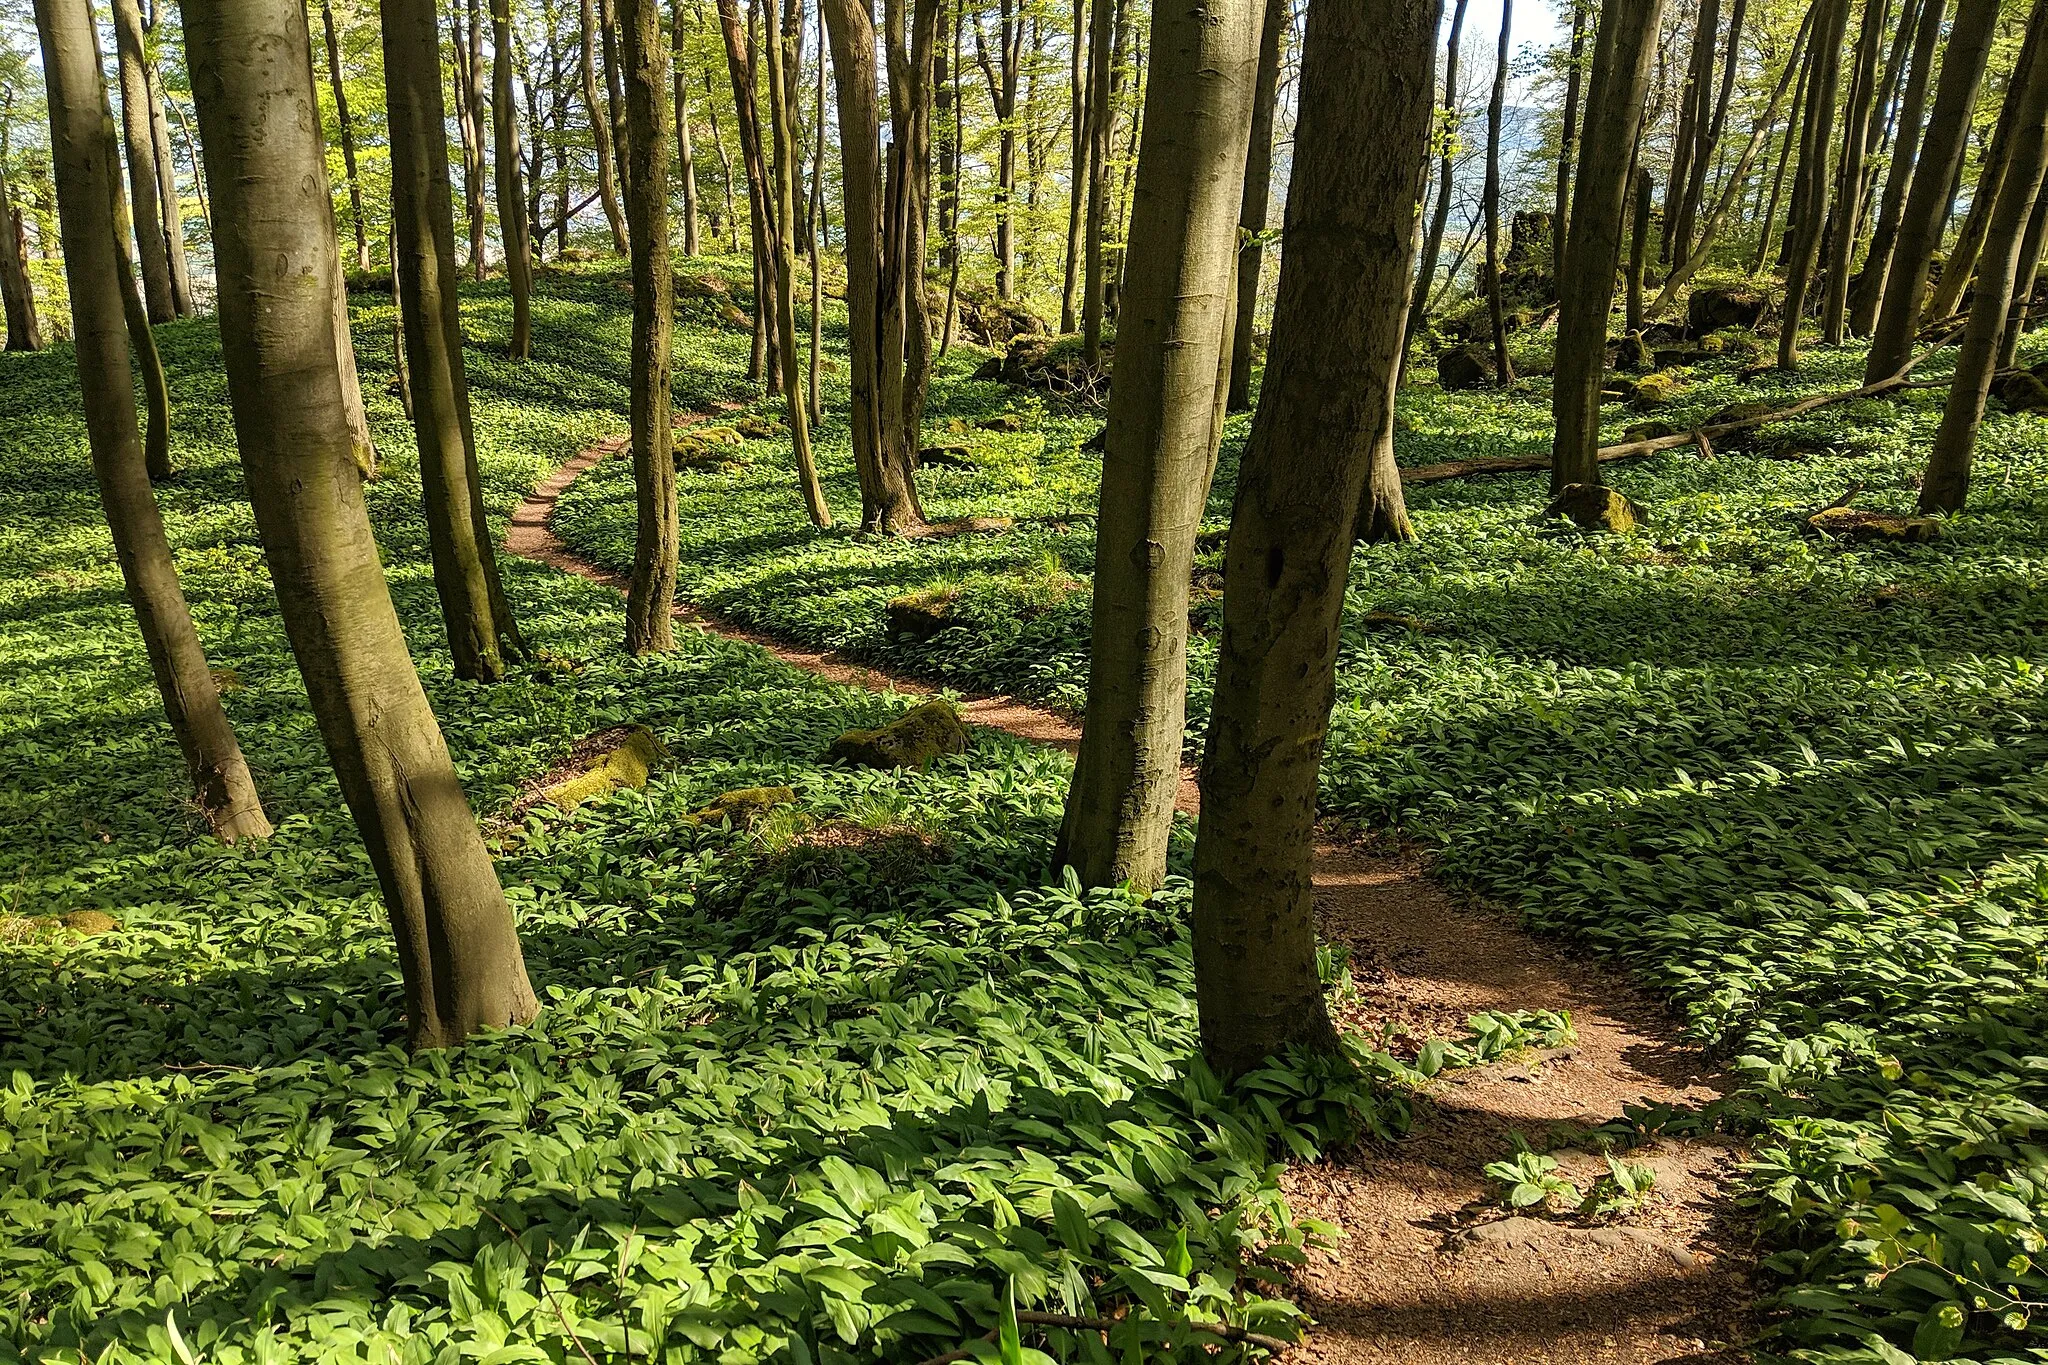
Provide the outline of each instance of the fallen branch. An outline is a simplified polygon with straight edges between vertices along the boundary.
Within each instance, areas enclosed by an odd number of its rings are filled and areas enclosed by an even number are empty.
[[[1953,333],[1917,355],[1889,377],[1855,389],[1810,397],[1778,410],[1735,421],[1713,424],[1690,431],[1599,448],[1596,458],[1599,463],[1638,458],[1689,445],[1700,446],[1703,454],[1711,454],[1713,441],[1728,435],[1795,417],[1831,404],[1885,394],[1908,386],[1906,380],[1913,370],[1957,339]],[[1400,470],[1402,485],[1434,483],[1479,474],[1543,471],[1553,466],[1550,457],[1499,457],[1409,467]]]
[[[1133,1318],[1119,1319],[1077,1316],[1047,1312],[1018,1310],[1015,1317],[1019,1324],[1107,1332],[1133,1324],[1157,1327],[1164,1330],[1184,1328],[1232,1342],[1252,1345],[1276,1354],[1286,1351],[1293,1343],[1235,1326],[1189,1321],[1162,1323]],[[972,1358],[975,1353],[970,1346],[927,1359],[919,1365],[949,1365]],[[979,1339],[994,1342],[997,1333],[992,1330]]]

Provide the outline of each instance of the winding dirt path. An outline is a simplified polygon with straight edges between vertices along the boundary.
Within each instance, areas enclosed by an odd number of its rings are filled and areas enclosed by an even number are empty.
[[[1445,1074],[1418,1097],[1414,1132],[1398,1144],[1365,1143],[1289,1172],[1283,1181],[1296,1213],[1333,1223],[1341,1235],[1294,1274],[1293,1295],[1317,1323],[1290,1361],[1422,1365],[1578,1365],[1582,1362],[1732,1362],[1748,1358],[1735,1344],[1750,1334],[1753,1266],[1747,1234],[1726,1197],[1742,1152],[1724,1140],[1660,1140],[1627,1154],[1656,1173],[1655,1192],[1637,1213],[1603,1224],[1506,1214],[1482,1169],[1513,1154],[1517,1136],[1553,1153],[1582,1190],[1606,1165],[1582,1135],[1634,1103],[1701,1104],[1725,1083],[1658,1004],[1614,971],[1527,934],[1499,912],[1462,902],[1430,880],[1416,854],[1375,855],[1349,843],[1319,846],[1315,882],[1322,935],[1349,947],[1359,994],[1342,1010],[1347,1028],[1411,1040],[1459,1034],[1467,1016],[1481,1010],[1568,1009],[1579,1034],[1575,1045]],[[574,554],[548,527],[555,500],[579,475],[627,446],[622,437],[590,447],[542,482],[514,514],[506,543],[511,552],[623,590],[625,580]],[[679,605],[677,619],[761,647],[783,662],[849,686],[924,696],[938,689],[831,652],[802,649]],[[969,723],[1072,751],[1080,739],[1073,719],[1010,696],[975,696],[960,706]],[[1178,804],[1195,814],[1200,793],[1188,774]]]

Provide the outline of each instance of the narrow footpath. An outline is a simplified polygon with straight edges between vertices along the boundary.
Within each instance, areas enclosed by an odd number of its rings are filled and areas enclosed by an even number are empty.
[[[1321,933],[1349,947],[1361,997],[1342,1022],[1373,1037],[1393,1028],[1414,1039],[1460,1035],[1467,1016],[1483,1010],[1568,1010],[1579,1036],[1573,1045],[1445,1074],[1417,1098],[1415,1130],[1399,1144],[1365,1143],[1289,1171],[1284,1186],[1297,1214],[1336,1224],[1343,1236],[1297,1271],[1291,1293],[1317,1324],[1289,1362],[1502,1365],[1680,1362],[1726,1365],[1749,1358],[1738,1344],[1754,1332],[1754,1259],[1748,1231],[1730,1204],[1742,1151],[1727,1139],[1661,1139],[1626,1154],[1655,1172],[1655,1187],[1639,1211],[1612,1223],[1508,1214],[1482,1168],[1513,1156],[1518,1137],[1553,1154],[1582,1190],[1607,1166],[1589,1143],[1572,1149],[1571,1137],[1622,1115],[1624,1104],[1700,1105],[1727,1083],[1681,1035],[1665,1009],[1617,972],[1526,933],[1500,912],[1461,901],[1429,879],[1417,854],[1383,856],[1346,843],[1319,846],[1315,879]],[[581,558],[554,535],[548,522],[558,496],[586,470],[627,448],[619,437],[588,448],[543,481],[514,513],[506,543],[510,552],[624,591],[625,580]],[[678,620],[762,648],[784,663],[848,686],[921,696],[938,689],[831,652],[802,649],[678,605]],[[961,703],[967,722],[1072,752],[1080,731],[1070,718],[1008,696],[980,696]],[[1197,814],[1199,791],[1186,776],[1178,804]]]

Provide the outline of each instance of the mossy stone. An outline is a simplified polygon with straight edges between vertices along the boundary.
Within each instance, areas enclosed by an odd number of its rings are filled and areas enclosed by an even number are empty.
[[[85,936],[97,936],[111,932],[118,927],[118,921],[107,912],[92,910],[81,910],[68,913],[60,917],[63,927],[75,933]]]
[[[1808,518],[1807,525],[1816,531],[1846,542],[1928,543],[1940,538],[1942,530],[1939,520],[1933,517],[1864,510],[1845,506],[1824,509]]]
[[[669,754],[649,729],[636,726],[616,745],[589,761],[582,772],[546,787],[539,794],[539,800],[567,812],[588,801],[622,788],[643,788],[652,772]]]
[[[795,804],[796,794],[792,788],[785,786],[762,786],[724,792],[704,807],[692,813],[690,819],[702,823],[725,823],[736,829],[750,829],[771,810]]]
[[[1640,332],[1631,332],[1622,339],[1617,348],[1616,365],[1618,369],[1633,372],[1643,372],[1658,367],[1657,355],[1647,343]]]
[[[1583,531],[1627,532],[1647,524],[1647,515],[1641,507],[1617,491],[1600,484],[1575,483],[1566,485],[1540,515],[1543,521],[1564,517]]]
[[[2032,412],[2048,409],[2048,384],[2038,375],[2027,370],[2018,369],[2002,372],[1994,377],[1991,391],[2010,412]]]
[[[925,768],[940,756],[963,753],[967,748],[965,727],[951,703],[941,699],[921,705],[888,724],[877,728],[849,730],[834,741],[829,751],[828,761],[875,769]]]
[[[887,602],[885,610],[889,633],[892,638],[906,636],[920,641],[928,639],[953,623],[952,609],[959,597],[958,589],[948,587],[924,590],[899,596]]]
[[[1660,439],[1678,434],[1677,428],[1668,422],[1660,420],[1652,420],[1631,425],[1624,430],[1623,439],[1625,443]]]
[[[1474,343],[1453,348],[1442,353],[1437,359],[1437,374],[1439,386],[1447,390],[1467,390],[1489,386],[1493,383],[1495,371],[1492,353],[1488,347]]]
[[[1667,370],[1645,376],[1634,384],[1629,393],[1630,404],[1640,410],[1647,410],[1662,406],[1678,396],[1685,387],[1683,379]]]

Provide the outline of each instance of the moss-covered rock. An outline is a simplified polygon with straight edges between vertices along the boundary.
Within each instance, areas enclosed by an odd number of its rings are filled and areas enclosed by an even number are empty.
[[[734,426],[691,426],[677,433],[673,448],[673,458],[677,470],[719,470],[743,466],[746,462],[741,452],[744,438]]]
[[[2022,369],[2002,371],[1993,378],[1991,392],[2010,412],[2031,412],[2048,410],[2048,382],[2034,372]]]
[[[536,794],[536,803],[546,803],[565,811],[622,788],[643,788],[651,775],[669,753],[647,727],[635,726],[585,763],[580,772],[545,786]]]
[[[1021,432],[1025,427],[1025,421],[1022,415],[1012,412],[1006,412],[980,420],[975,424],[977,428],[983,431],[1005,433]]]
[[[1651,410],[1670,402],[1685,390],[1683,377],[1668,371],[1661,371],[1644,376],[1628,389],[1628,402],[1639,410]]]
[[[749,440],[778,438],[786,434],[787,429],[781,422],[761,414],[748,414],[735,419],[730,426],[739,436]]]
[[[10,944],[57,936],[65,932],[86,937],[94,937],[112,932],[119,927],[119,923],[111,914],[96,910],[79,910],[60,915],[18,916],[14,915],[0,916],[0,944]]]
[[[938,757],[966,752],[966,730],[952,703],[939,699],[921,705],[880,728],[850,730],[834,741],[828,753],[828,761],[875,769],[926,768]]]
[[[1600,484],[1574,483],[1564,487],[1540,515],[1541,520],[1566,519],[1583,531],[1626,532],[1648,524],[1647,514],[1641,507],[1617,491]]]
[[[1806,523],[1812,530],[1849,543],[1878,542],[1905,543],[1928,543],[1940,538],[1942,530],[1939,520],[1933,517],[1867,510],[1843,506],[1824,509],[1807,518]]]
[[[1767,304],[1765,296],[1759,292],[1734,286],[1710,286],[1694,289],[1688,301],[1687,317],[1688,331],[1697,338],[1728,328],[1754,328],[1762,318]]]
[[[1495,372],[1493,357],[1490,348],[1474,343],[1445,350],[1437,358],[1437,374],[1439,386],[1447,390],[1470,390],[1493,384]]]
[[[118,926],[118,921],[106,912],[94,910],[81,910],[68,913],[60,917],[60,922],[65,929],[84,936],[97,936],[114,931]]]
[[[792,788],[785,786],[764,786],[727,791],[689,817],[699,823],[723,823],[737,829],[750,829],[771,810],[792,805],[796,802],[796,794]]]
[[[917,469],[944,468],[971,470],[978,468],[978,463],[973,457],[970,446],[964,442],[948,441],[923,447],[917,452],[914,464]]]
[[[1640,373],[1657,367],[1657,353],[1652,350],[1640,332],[1631,332],[1622,338],[1616,348],[1615,367],[1620,370]]]
[[[959,597],[959,589],[955,587],[941,587],[905,594],[890,600],[884,608],[890,637],[907,637],[921,641],[930,638],[953,623],[952,610]]]
[[[1671,423],[1657,419],[1633,424],[1624,429],[1622,440],[1626,443],[1660,439],[1678,434],[1678,429]]]

